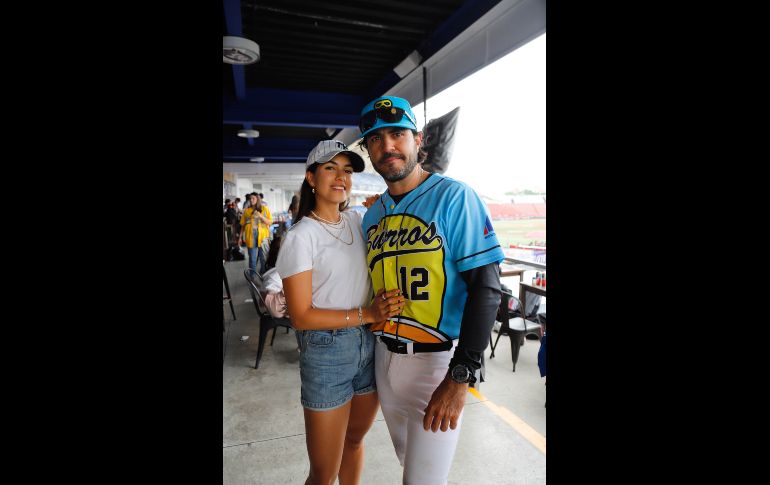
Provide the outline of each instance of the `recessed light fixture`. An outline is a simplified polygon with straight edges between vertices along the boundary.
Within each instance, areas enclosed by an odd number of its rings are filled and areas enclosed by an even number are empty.
[[[250,161],[255,162],[264,162],[264,157],[254,157],[250,158]]]
[[[243,129],[238,131],[238,135],[239,137],[248,138],[255,138],[259,137],[259,132],[258,130],[248,129]]]
[[[258,44],[248,39],[232,36],[223,36],[223,62],[230,64],[241,65],[251,64],[260,60],[260,49]]]

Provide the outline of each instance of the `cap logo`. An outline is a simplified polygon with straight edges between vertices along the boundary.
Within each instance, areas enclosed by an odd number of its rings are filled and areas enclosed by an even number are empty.
[[[377,109],[385,107],[392,107],[392,103],[391,100],[387,99],[383,99],[378,101],[374,104],[374,109]]]

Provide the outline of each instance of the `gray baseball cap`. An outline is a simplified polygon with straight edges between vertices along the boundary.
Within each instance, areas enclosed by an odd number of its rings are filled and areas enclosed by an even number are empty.
[[[362,172],[365,167],[364,162],[360,155],[350,150],[343,142],[336,140],[323,140],[315,146],[308,156],[306,163],[306,168],[310,167],[313,163],[325,163],[329,161],[337,155],[341,153],[345,153],[349,156],[354,172]]]

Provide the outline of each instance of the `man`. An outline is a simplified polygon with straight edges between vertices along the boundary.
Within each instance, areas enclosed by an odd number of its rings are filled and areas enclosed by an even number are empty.
[[[458,438],[467,389],[476,379],[474,374],[480,367],[500,300],[499,264],[504,255],[491,224],[487,208],[474,191],[466,185],[445,176],[426,172],[418,162],[422,141],[411,106],[405,99],[384,95],[367,104],[361,112],[361,144],[368,152],[374,168],[385,179],[388,189],[369,209],[363,218],[363,229],[368,242],[367,260],[374,291],[400,289],[407,299],[402,313],[388,321],[373,323],[370,329],[379,336],[375,350],[375,373],[381,407],[398,457],[404,469],[403,484],[446,484]]]
[[[236,210],[236,214],[235,233],[239,233],[241,232],[240,221],[241,215],[242,217],[243,210],[241,207],[241,200],[238,196],[234,202],[234,206]]]
[[[249,193],[245,195],[245,199],[243,203],[242,210],[244,211],[249,207],[251,206],[251,196],[254,195],[259,195],[254,192],[253,193]]]
[[[234,235],[240,232],[237,227],[238,219],[237,213],[234,202],[230,202],[230,199],[227,199],[227,204],[226,209],[224,213],[224,217],[226,222],[226,228],[228,236],[228,245],[233,244],[237,244]]]

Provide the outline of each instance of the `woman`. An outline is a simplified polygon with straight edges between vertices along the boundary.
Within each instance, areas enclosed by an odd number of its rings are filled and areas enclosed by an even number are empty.
[[[239,233],[238,240],[240,241],[242,235],[245,233],[245,242],[248,249],[249,261],[249,268],[261,274],[264,270],[264,262],[265,258],[264,253],[261,247],[264,240],[269,237],[272,218],[270,211],[266,205],[261,204],[261,200],[255,192],[250,195],[250,206],[244,210],[240,223],[242,229]],[[257,260],[259,260],[259,270],[257,267]]]
[[[297,195],[293,195],[287,210],[286,227],[287,229],[291,227],[298,210],[298,200]]]
[[[284,238],[276,267],[282,279],[290,317],[300,345],[301,401],[303,405],[310,470],[306,485],[332,484],[337,476],[341,485],[359,484],[364,459],[363,437],[371,426],[378,408],[373,365],[374,337],[364,323],[380,322],[398,314],[405,301],[397,290],[376,294],[371,306],[364,306],[373,299],[366,263],[366,244],[363,237],[361,216],[353,211],[341,212],[348,206],[353,172],[361,172],[365,166],[362,158],[336,139],[319,142],[307,158],[305,180],[301,186],[299,207],[293,225]]]

